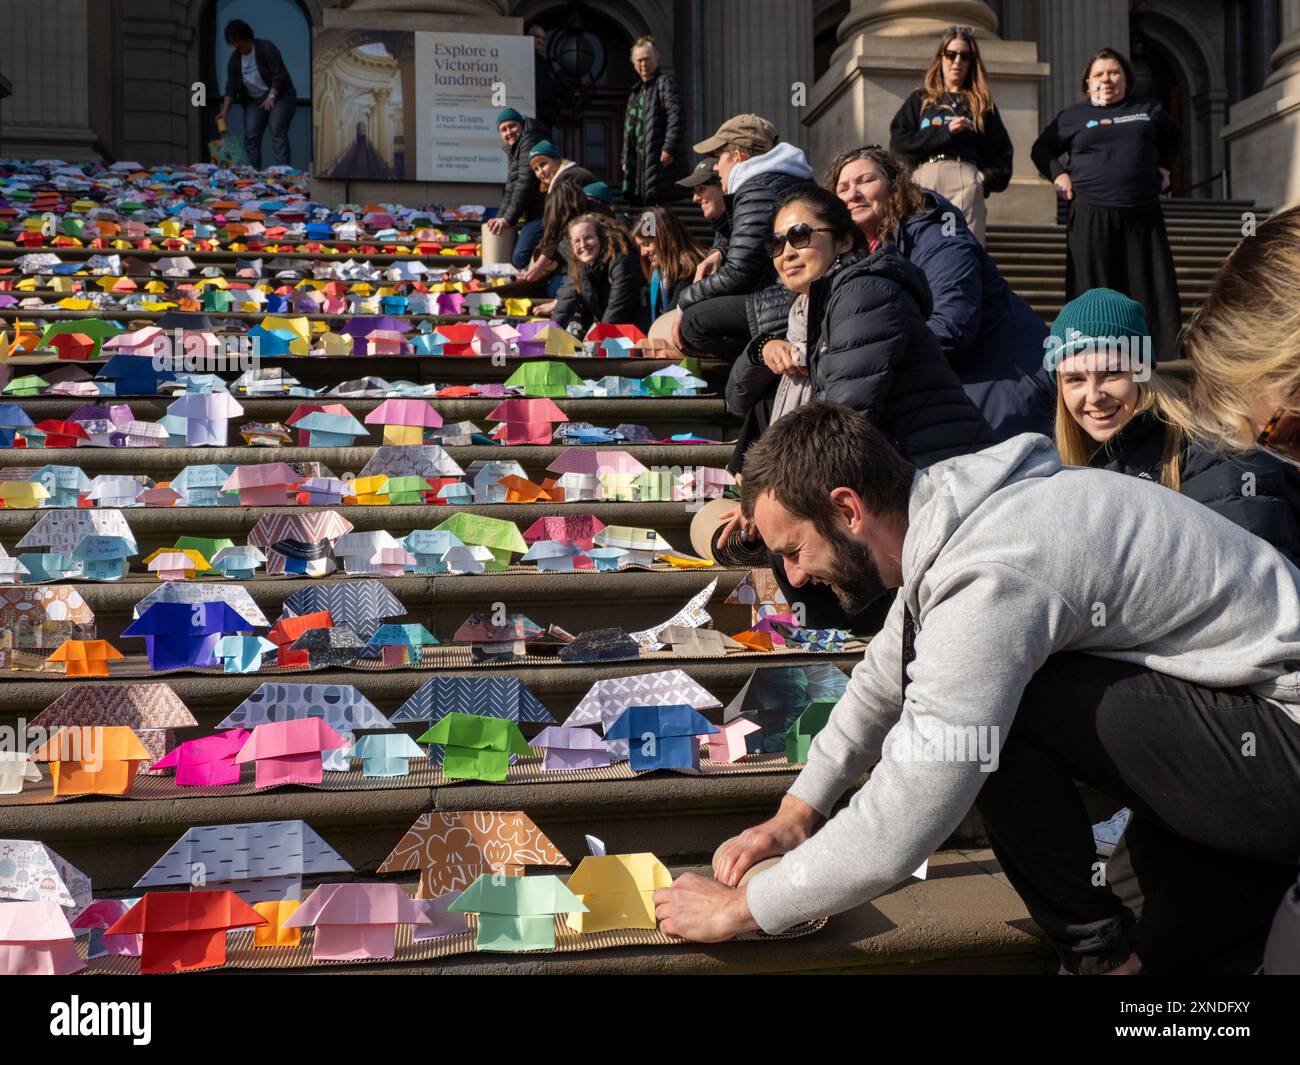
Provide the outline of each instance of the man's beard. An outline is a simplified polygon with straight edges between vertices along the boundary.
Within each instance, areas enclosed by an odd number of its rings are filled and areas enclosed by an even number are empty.
[[[826,534],[831,548],[830,555],[833,572],[828,579],[842,609],[851,617],[861,613],[876,599],[887,591],[879,571],[867,546],[850,539],[836,528]]]

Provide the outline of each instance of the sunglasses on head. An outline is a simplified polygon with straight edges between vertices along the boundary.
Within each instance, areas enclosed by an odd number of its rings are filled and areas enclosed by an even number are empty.
[[[1283,408],[1278,408],[1271,417],[1256,440],[1257,446],[1267,453],[1293,466],[1300,467],[1300,416]]]
[[[775,258],[782,254],[787,243],[792,248],[796,250],[807,248],[811,244],[813,232],[832,232],[831,227],[812,227],[805,223],[795,223],[788,228],[784,234],[771,234],[764,238],[764,247],[770,257]]]

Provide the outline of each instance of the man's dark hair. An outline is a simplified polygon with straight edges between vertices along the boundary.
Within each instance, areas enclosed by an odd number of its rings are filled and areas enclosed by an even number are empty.
[[[865,238],[853,221],[850,210],[835,193],[811,182],[805,182],[790,187],[778,198],[778,212],[791,204],[801,204],[807,207],[820,224],[830,229],[832,239],[836,241],[846,237],[851,239],[855,247],[866,246]]]
[[[874,516],[906,514],[914,468],[865,417],[846,406],[815,400],[776,420],[745,453],[742,480],[742,512],[751,519],[758,496],[766,492],[797,518],[809,520],[824,536],[834,532],[834,509],[829,493],[843,486],[856,492]]]
[[[239,19],[232,19],[226,25],[224,32],[224,38],[227,44],[234,44],[239,41],[251,41],[256,38],[251,27],[246,21]]]

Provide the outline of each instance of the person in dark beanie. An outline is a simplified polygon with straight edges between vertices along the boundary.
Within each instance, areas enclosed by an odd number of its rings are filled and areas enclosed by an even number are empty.
[[[497,115],[496,124],[507,158],[507,178],[498,215],[486,222],[486,227],[492,234],[498,234],[508,227],[518,225],[519,229],[512,255],[512,265],[521,270],[526,268],[541,237],[544,200],[539,181],[529,165],[530,151],[546,137],[541,128],[535,121],[527,119],[514,108],[506,108]]]
[[[279,49],[271,41],[255,38],[252,28],[244,20],[234,19],[225,26],[225,40],[234,50],[228,59],[225,94],[219,118],[225,119],[233,103],[241,103],[243,110],[245,148],[251,165],[259,169],[262,164],[262,137],[269,124],[275,165],[290,165],[290,150],[288,132],[296,107],[295,89]]]
[[[1154,350],[1147,347],[1147,323],[1140,303],[1110,289],[1093,289],[1064,305],[1053,324],[1045,359],[1058,386],[1055,437],[1064,464],[1105,469],[1153,481],[1196,500],[1275,547],[1293,562],[1300,562],[1300,471],[1263,452],[1234,455],[1216,453],[1197,444],[1172,419],[1182,390],[1159,375]]]
[[[574,218],[593,209],[593,202],[582,189],[598,180],[590,170],[562,157],[558,148],[548,140],[541,140],[529,151],[529,164],[545,196],[541,237],[527,270],[519,276],[519,280],[531,282],[550,277],[550,296],[558,293],[562,280],[558,272],[566,268],[568,251],[567,227]]]
[[[678,197],[676,182],[690,170],[685,149],[685,116],[674,77],[659,67],[659,56],[653,37],[638,38],[632,47],[631,60],[640,80],[630,92],[624,121],[623,190],[630,202],[637,205],[671,200]]]
[[[1132,97],[1135,75],[1131,61],[1112,48],[1102,48],[1089,60],[1082,77],[1084,99],[1063,109],[1040,134],[1030,153],[1041,175],[1055,184],[1059,196],[1069,203],[1065,294],[1068,300],[1092,288],[1111,288],[1137,300],[1145,307],[1159,357],[1172,360],[1182,321],[1177,280],[1159,196],[1170,184],[1170,170],[1179,155],[1181,136],[1178,126],[1158,102]],[[1068,165],[1060,161],[1068,153]]]

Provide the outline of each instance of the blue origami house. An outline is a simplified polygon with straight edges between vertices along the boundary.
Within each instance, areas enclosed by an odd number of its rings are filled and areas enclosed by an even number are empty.
[[[222,488],[236,468],[232,465],[205,464],[186,466],[171,479],[171,487],[181,495],[181,506],[215,506],[230,505],[237,502],[237,493],[223,493]]]
[[[151,357],[123,354],[118,354],[111,357],[99,370],[96,379],[113,382],[115,396],[142,395],[158,395],[160,382],[175,380],[176,372],[157,369]]]
[[[121,633],[123,637],[144,637],[151,669],[159,670],[212,664],[216,645],[222,635],[248,632],[256,627],[224,602],[178,603],[154,602]]]
[[[698,769],[700,746],[699,737],[720,731],[689,704],[673,704],[662,706],[629,706],[606,730],[603,737],[607,740],[619,739],[629,741],[629,757],[632,770],[637,772],[661,769]]]

